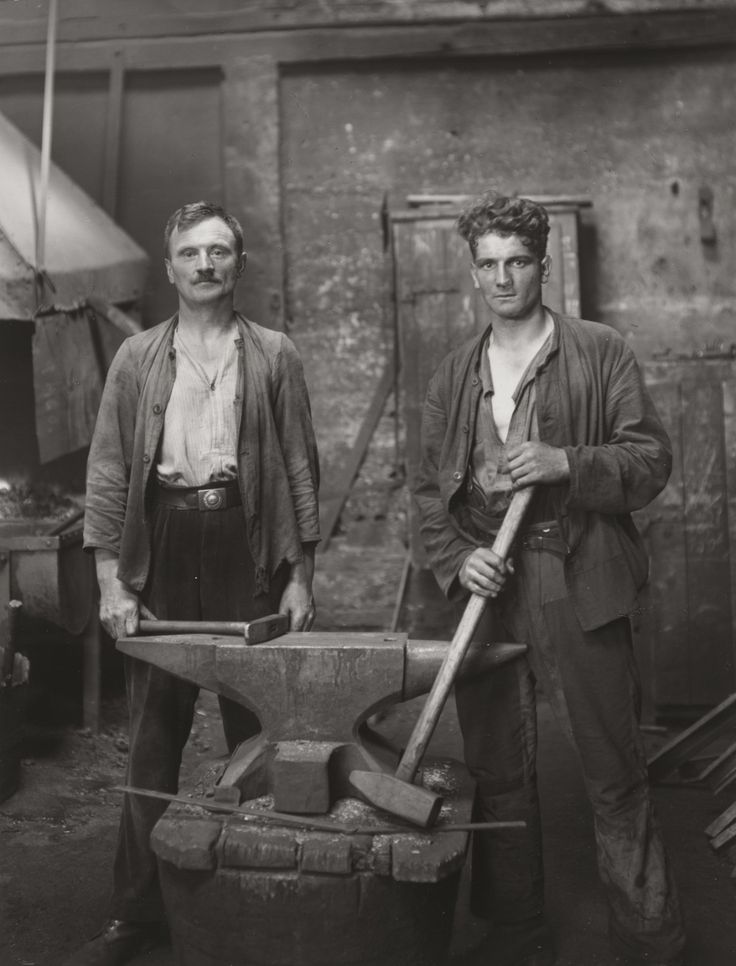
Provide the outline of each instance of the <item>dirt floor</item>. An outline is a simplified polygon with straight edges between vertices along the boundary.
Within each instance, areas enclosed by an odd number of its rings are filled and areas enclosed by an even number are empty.
[[[121,690],[120,666],[111,650],[107,655],[102,731],[95,736],[80,728],[80,657],[69,644],[54,647],[47,634],[43,646],[30,642],[33,675],[20,789],[0,806],[0,966],[60,966],[67,954],[105,920],[120,797],[113,789],[123,778],[126,756],[125,700]],[[557,728],[546,704],[540,703],[540,784],[543,804],[549,916],[557,938],[560,966],[616,966],[617,961],[607,949],[605,901],[596,876],[591,818],[573,752]],[[689,966],[732,966],[736,961],[736,898],[731,861],[711,851],[703,829],[736,798],[736,791],[716,797],[710,791],[680,784],[656,788],[655,799],[680,886],[690,939]],[[317,585],[321,628],[387,629],[394,619],[405,554],[402,542],[390,534],[404,532],[374,499],[367,512],[353,513],[349,534],[338,537],[321,557]],[[185,758],[184,773],[225,752],[216,704],[212,695],[202,694]],[[415,581],[399,618],[415,637],[446,637],[448,615],[444,613],[445,628],[430,636],[426,627],[439,624],[437,592]],[[464,888],[458,908],[453,953],[461,954],[480,939],[483,926],[469,917]],[[408,736],[420,702],[399,705],[380,722],[379,728],[399,743]],[[453,709],[448,706],[432,745],[433,754],[460,757],[458,729]],[[162,950],[135,961],[150,966],[175,966],[172,951]],[[652,748],[668,736],[647,735]]]

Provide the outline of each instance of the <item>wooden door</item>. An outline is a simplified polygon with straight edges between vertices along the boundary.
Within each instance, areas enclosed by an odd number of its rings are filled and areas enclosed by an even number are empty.
[[[692,717],[721,701],[734,690],[734,635],[736,611],[736,569],[733,564],[736,539],[736,361],[698,358],[645,364],[645,378],[673,445],[673,471],[667,486],[657,499],[634,516],[650,552],[650,583],[642,599],[642,609],[635,617],[638,658],[644,672],[645,690],[655,713],[661,716],[682,713]]]
[[[395,269],[399,357],[399,399],[404,433],[407,476],[410,488],[415,480],[420,458],[420,433],[421,417],[428,380],[446,354],[487,326],[487,311],[472,283],[468,247],[454,229],[459,209],[452,205],[429,206],[392,214],[392,239]],[[545,288],[545,302],[552,309],[574,315],[580,314],[578,256],[578,205],[556,204],[544,199],[551,223],[548,250],[552,258],[550,278]],[[412,501],[409,512],[411,561],[414,567],[427,567],[428,563],[419,532],[416,511]]]

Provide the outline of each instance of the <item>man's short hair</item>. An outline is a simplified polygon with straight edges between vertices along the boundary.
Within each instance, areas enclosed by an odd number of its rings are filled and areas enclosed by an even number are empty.
[[[183,206],[173,213],[168,219],[164,233],[164,251],[166,259],[170,257],[170,240],[174,230],[183,231],[205,220],[212,218],[218,218],[227,224],[234,236],[236,244],[236,253],[239,258],[244,252],[244,241],[242,227],[236,218],[231,215],[220,205],[206,201],[197,201]]]
[[[486,195],[474,202],[462,212],[457,221],[457,231],[468,242],[473,258],[476,254],[478,241],[481,237],[489,233],[494,233],[504,237],[518,235],[524,243],[540,261],[545,257],[549,230],[549,219],[546,209],[541,205],[526,198]]]

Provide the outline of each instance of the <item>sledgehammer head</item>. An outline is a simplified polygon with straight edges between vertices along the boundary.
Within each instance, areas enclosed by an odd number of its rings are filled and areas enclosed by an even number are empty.
[[[389,773],[353,770],[349,776],[349,784],[357,795],[372,805],[422,828],[430,828],[435,822],[441,809],[443,801],[441,796],[424,788],[399,779]]]

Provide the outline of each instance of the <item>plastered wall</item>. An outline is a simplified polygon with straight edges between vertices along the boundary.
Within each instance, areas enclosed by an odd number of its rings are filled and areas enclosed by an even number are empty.
[[[475,193],[485,188],[544,195],[585,195],[592,201],[581,237],[584,313],[623,331],[642,359],[664,352],[691,352],[736,341],[735,235],[734,208],[736,139],[732,103],[736,72],[731,51],[611,53],[606,55],[511,59],[490,65],[480,61],[439,68],[431,62],[413,65],[387,64],[355,70],[341,68],[288,72],[282,80],[282,180],[289,326],[304,353],[311,384],[330,390],[314,394],[318,423],[332,427],[323,447],[327,455],[355,433],[370,385],[393,349],[393,334],[386,316],[386,258],[383,252],[380,210],[385,192],[392,208],[403,208],[409,193]],[[702,242],[699,194],[704,187],[712,192],[713,236]]]

